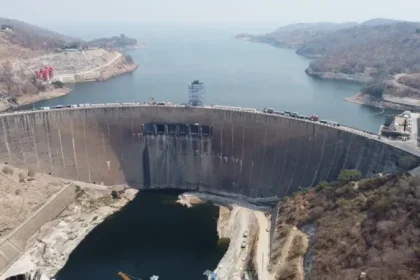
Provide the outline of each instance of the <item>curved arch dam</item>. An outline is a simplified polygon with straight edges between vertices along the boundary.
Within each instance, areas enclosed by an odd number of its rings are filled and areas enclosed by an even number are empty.
[[[124,184],[137,188],[175,188],[231,192],[251,197],[284,197],[301,188],[313,186],[322,181],[336,180],[342,169],[359,169],[366,178],[376,173],[394,171],[399,157],[409,153],[372,138],[315,122],[259,113],[225,110],[204,107],[194,108],[159,106],[116,106],[112,107],[84,108],[41,111],[4,115],[0,117],[0,162],[69,179],[109,185]]]

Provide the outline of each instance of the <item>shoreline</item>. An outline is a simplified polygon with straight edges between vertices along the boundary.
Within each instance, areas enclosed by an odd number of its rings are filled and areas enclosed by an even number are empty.
[[[345,101],[358,104],[372,106],[377,108],[386,109],[391,109],[396,110],[407,111],[405,110],[414,111],[419,110],[419,107],[415,106],[397,103],[388,101],[381,99],[373,98],[367,95],[360,92],[359,92],[354,95],[350,97],[344,99]]]
[[[67,87],[62,87],[64,88],[57,88],[49,91],[41,92],[37,94],[33,95],[25,95],[18,97],[17,98],[17,102],[18,106],[16,108],[40,101],[42,100],[46,100],[66,95],[72,91],[72,89]]]

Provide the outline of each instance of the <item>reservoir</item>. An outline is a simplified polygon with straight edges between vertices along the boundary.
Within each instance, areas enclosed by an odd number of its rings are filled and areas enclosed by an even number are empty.
[[[121,271],[129,275],[145,280],[149,280],[152,275],[159,275],[159,279],[186,280],[193,280],[206,279],[203,275],[204,270],[214,270],[227,249],[228,243],[219,242],[216,229],[218,214],[218,207],[210,205],[199,205],[189,208],[176,203],[177,197],[177,191],[141,191],[136,198],[123,209],[106,220],[95,228],[72,253],[66,265],[57,275],[57,280],[71,280],[78,279],[82,280],[97,279],[107,280],[120,279],[117,273]]]
[[[315,79],[306,75],[305,71],[311,60],[294,54],[294,50],[276,48],[265,44],[251,43],[232,39],[235,35],[245,30],[214,28],[185,27],[181,28],[169,27],[131,27],[121,28],[128,35],[145,44],[143,48],[127,51],[139,66],[135,72],[101,82],[75,84],[72,92],[66,96],[34,103],[36,107],[68,104],[87,103],[144,102],[151,96],[158,101],[170,101],[174,103],[184,103],[188,101],[187,84],[196,79],[203,81],[206,86],[206,103],[262,109],[266,108],[293,111],[306,115],[318,114],[323,119],[336,121],[343,124],[376,133],[387,112],[376,108],[347,102],[343,99],[360,91],[362,85],[338,81],[331,81]],[[102,28],[88,30],[81,34],[88,38],[120,34],[121,30]],[[82,30],[62,30],[62,32],[78,34]]]

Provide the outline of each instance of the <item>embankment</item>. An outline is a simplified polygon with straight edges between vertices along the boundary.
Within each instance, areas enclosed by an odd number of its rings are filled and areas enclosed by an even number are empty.
[[[50,199],[26,221],[14,230],[0,245],[0,279],[34,270],[39,270],[48,277],[53,277],[65,264],[70,254],[91,230],[99,224],[106,218],[126,205],[136,195],[137,190],[114,187],[115,188],[87,184],[79,182],[71,182]],[[113,199],[110,192],[114,190],[119,192],[121,197],[117,199]]]
[[[75,184],[70,184],[55,195],[22,224],[19,226],[4,239],[0,245],[0,275],[12,264],[18,259],[25,250],[26,244],[29,238],[45,224],[53,219],[57,216],[75,199],[77,194]]]

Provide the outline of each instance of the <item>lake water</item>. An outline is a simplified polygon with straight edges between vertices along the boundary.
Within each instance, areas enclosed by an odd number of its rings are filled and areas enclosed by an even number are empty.
[[[116,274],[120,271],[144,280],[149,280],[152,275],[157,275],[163,280],[167,279],[176,280],[195,280],[206,279],[203,275],[204,270],[214,270],[227,249],[228,244],[219,242],[216,229],[218,214],[218,207],[210,205],[199,205],[192,208],[188,208],[176,203],[177,198],[176,193],[170,191],[160,192],[149,192],[143,191],[128,206],[99,225],[90,233],[72,253],[64,268],[57,274],[57,280],[90,280],[94,279],[109,280],[122,279]]]
[[[102,82],[76,84],[72,93],[65,96],[36,103],[35,107],[81,103],[142,102],[152,97],[160,101],[171,101],[177,103],[186,103],[188,98],[187,84],[197,78],[206,84],[206,103],[248,107],[260,109],[270,107],[280,110],[296,111],[306,115],[317,114],[322,118],[336,121],[346,125],[377,133],[387,111],[371,107],[345,102],[344,98],[351,96],[361,89],[360,84],[315,79],[306,75],[304,71],[309,66],[310,60],[297,55],[292,50],[280,49],[267,45],[235,40],[231,37],[244,30],[226,30],[218,28],[203,28],[131,27],[125,33],[145,43],[145,47],[127,52],[140,67],[134,72]],[[100,28],[86,31],[85,37],[103,36],[119,33],[113,30],[100,33]]]

